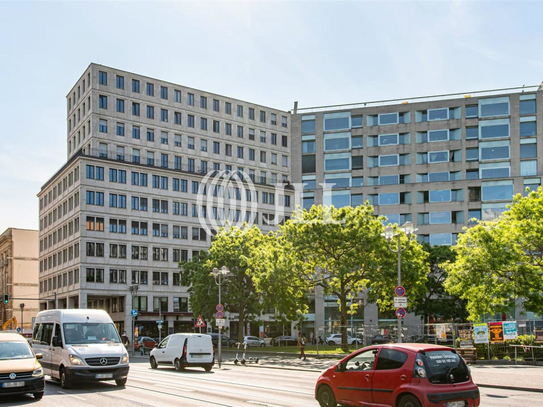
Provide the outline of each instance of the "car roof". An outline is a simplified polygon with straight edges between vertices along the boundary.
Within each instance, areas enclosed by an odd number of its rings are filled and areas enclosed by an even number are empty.
[[[416,343],[393,343],[391,344],[372,345],[372,347],[381,348],[389,348],[400,349],[408,351],[416,352],[425,351],[437,351],[442,350],[453,351],[453,349],[449,347],[441,345],[434,344]]]
[[[21,335],[17,333],[5,332],[0,332],[0,342],[16,342],[18,341],[23,342],[27,342],[27,340]]]

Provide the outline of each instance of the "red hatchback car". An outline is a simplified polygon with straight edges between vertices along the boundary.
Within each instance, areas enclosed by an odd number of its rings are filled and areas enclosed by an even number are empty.
[[[322,373],[317,381],[315,389],[315,396],[321,407],[334,407],[338,404],[356,406],[427,407],[477,407],[480,403],[479,389],[472,381],[470,371],[463,359],[451,348],[439,345],[412,343],[398,344],[374,345],[356,351]]]

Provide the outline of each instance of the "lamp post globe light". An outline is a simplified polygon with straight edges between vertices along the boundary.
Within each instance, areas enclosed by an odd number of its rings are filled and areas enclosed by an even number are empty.
[[[413,237],[415,236],[414,233],[417,229],[411,221],[407,221],[404,225],[398,228],[401,231],[405,233],[408,239],[407,244],[403,249],[401,246],[400,232],[395,232],[393,227],[389,225],[390,226],[385,227],[384,235],[387,241],[388,248],[393,252],[397,252],[397,287],[401,287],[401,253],[409,248]],[[402,343],[402,317],[399,316],[397,310],[398,328],[398,334],[397,332],[398,339],[398,343]],[[391,247],[391,242],[394,236],[397,236],[397,247],[395,248]]]
[[[217,313],[222,312],[221,291],[222,284],[231,272],[226,266],[222,266],[220,269],[216,268],[212,268],[212,275],[214,276],[215,282],[218,285],[219,291],[217,310]],[[218,361],[219,369],[221,368],[222,354],[221,355],[222,343],[222,323],[225,321],[217,316],[218,334]]]

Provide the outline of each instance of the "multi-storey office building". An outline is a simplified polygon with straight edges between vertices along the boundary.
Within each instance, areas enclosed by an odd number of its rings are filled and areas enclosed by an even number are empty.
[[[101,308],[109,311],[120,330],[131,328],[131,309],[139,310],[137,326],[144,328],[143,334],[157,335],[156,320],[163,320],[166,328],[162,333],[188,331],[194,324],[188,305],[187,287],[179,286],[178,262],[189,259],[210,246],[210,235],[228,219],[234,224],[255,223],[265,232],[273,228],[294,209],[290,191],[275,187],[290,179],[290,114],[286,112],[91,63],[67,96],[67,162],[40,190],[40,284],[41,308]]]
[[[543,86],[536,86],[421,98],[308,108],[294,107],[292,119],[292,178],[295,183],[304,183],[303,206],[307,208],[316,203],[332,204],[337,207],[363,204],[366,200],[374,206],[376,214],[387,216],[387,222],[403,225],[407,220],[416,224],[418,238],[433,245],[452,245],[463,228],[476,219],[490,220],[499,216],[511,202],[513,194],[536,188],[541,184],[543,145],[539,139],[542,132]],[[335,306],[335,299],[328,299],[330,303],[320,316],[316,315],[316,325],[324,326]],[[374,307],[369,315],[365,310],[364,321],[377,320]]]

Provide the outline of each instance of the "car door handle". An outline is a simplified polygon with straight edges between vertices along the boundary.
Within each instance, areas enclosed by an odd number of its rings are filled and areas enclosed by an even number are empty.
[[[406,378],[407,378],[405,374],[403,375],[401,375],[400,378],[402,380],[406,380]]]
[[[368,383],[370,380],[370,375],[368,374],[366,374],[365,378]]]

